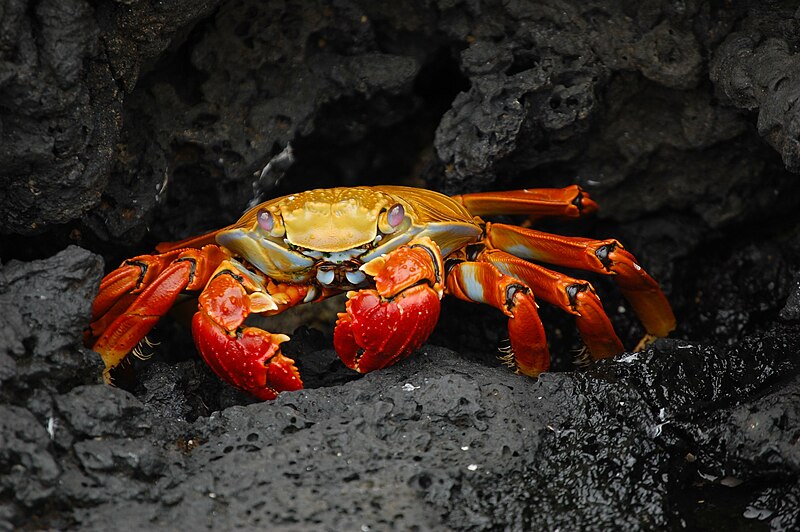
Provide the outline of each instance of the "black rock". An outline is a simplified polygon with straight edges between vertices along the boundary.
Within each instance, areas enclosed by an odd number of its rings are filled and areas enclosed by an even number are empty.
[[[0,529],[108,529],[120,528],[419,529],[793,530],[800,527],[798,425],[798,272],[800,268],[797,103],[797,11],[788,4],[680,2],[371,2],[344,0],[329,2],[70,0],[66,2],[8,2],[0,11],[0,481]],[[81,345],[101,271],[163,242],[231,224],[254,197],[359,183],[423,185],[450,192],[582,184],[602,206],[595,220],[538,222],[543,231],[620,240],[661,283],[677,313],[678,330],[641,352],[576,366],[573,354],[581,345],[571,317],[541,305],[555,370],[535,380],[512,374],[497,359],[507,319],[491,309],[449,300],[434,334],[417,355],[387,370],[361,376],[344,368],[331,349],[330,330],[298,329],[284,350],[297,360],[308,388],[262,404],[222,383],[198,358],[188,331],[170,318],[161,320],[149,360],[131,360],[112,387],[102,383],[100,357]],[[610,278],[571,271],[592,281],[625,345],[634,346],[643,330]]]

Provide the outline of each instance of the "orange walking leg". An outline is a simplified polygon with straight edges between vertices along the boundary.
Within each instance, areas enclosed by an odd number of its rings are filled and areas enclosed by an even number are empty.
[[[576,325],[593,359],[608,358],[624,351],[623,345],[613,328],[599,298],[591,284],[551,270],[499,250],[486,250],[479,259],[494,265],[503,273],[520,279],[532,288],[537,297],[575,316]]]
[[[630,303],[649,334],[659,337],[667,336],[676,327],[676,321],[670,305],[658,284],[638,263],[635,258],[616,239],[598,240],[576,237],[566,237],[511,225],[486,223],[487,243],[493,248],[497,248],[522,258],[614,276],[614,280],[625,297]]]
[[[538,188],[499,192],[486,192],[472,193],[452,196],[476,216],[492,215],[526,215],[533,219],[550,216],[574,218],[595,212],[599,206],[577,184],[560,189]]]
[[[550,359],[544,330],[531,289],[515,277],[505,274],[492,264],[484,262],[459,262],[449,269],[446,280],[446,292],[464,300],[488,304],[502,311],[509,317],[508,327],[513,360],[519,372],[531,376],[535,376],[549,369]]]
[[[102,357],[106,366],[103,377],[110,383],[110,371],[120,363],[146,335],[163,315],[169,311],[180,294],[188,290],[198,290],[203,287],[216,267],[229,254],[214,244],[201,249],[185,249],[163,255],[143,255],[127,261],[118,269],[108,274],[101,283],[99,292],[93,306],[93,318],[84,340]]]

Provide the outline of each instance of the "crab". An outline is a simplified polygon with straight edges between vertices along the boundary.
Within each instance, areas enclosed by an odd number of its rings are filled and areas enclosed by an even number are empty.
[[[293,360],[282,353],[279,345],[289,338],[245,323],[250,314],[275,315],[297,305],[315,302],[346,292],[345,311],[338,314],[333,345],[345,366],[362,373],[388,367],[416,351],[428,339],[439,317],[441,296],[448,294],[464,300],[491,305],[508,316],[509,362],[520,373],[534,377],[549,369],[550,359],[545,331],[537,310],[537,297],[573,315],[581,337],[592,359],[607,358],[625,351],[591,283],[565,275],[541,264],[584,270],[612,276],[651,338],[667,336],[676,326],[674,314],[660,286],[616,239],[599,240],[555,235],[520,226],[484,221],[480,216],[523,215],[532,220],[549,216],[575,218],[597,211],[597,204],[577,184],[560,189],[531,189],[450,196],[429,190],[399,186],[318,189],[272,199],[250,209],[234,224],[200,236],[156,246],[157,253],[129,258],[102,280],[85,337],[87,344],[103,357],[105,381],[111,382],[111,373],[146,336],[154,325],[180,300],[196,296],[198,303],[192,322],[193,338],[203,359],[221,379],[264,401],[275,398],[281,392],[302,389],[303,383]]]

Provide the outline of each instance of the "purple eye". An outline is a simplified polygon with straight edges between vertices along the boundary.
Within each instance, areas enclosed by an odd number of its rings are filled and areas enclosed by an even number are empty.
[[[387,213],[387,220],[390,225],[395,228],[401,224],[404,219],[404,215],[405,215],[403,206],[399,204],[396,204],[390,208]]]
[[[257,217],[258,224],[265,232],[271,232],[274,227],[274,220],[273,215],[269,211],[265,209],[258,210]]]

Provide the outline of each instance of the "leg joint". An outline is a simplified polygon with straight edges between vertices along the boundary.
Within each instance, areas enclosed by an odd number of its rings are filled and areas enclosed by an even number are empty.
[[[529,294],[530,290],[527,286],[517,283],[513,283],[506,286],[505,291],[505,305],[507,310],[511,311],[515,305],[514,298],[517,293],[521,292],[524,294]]]
[[[189,277],[187,285],[191,285],[194,281],[196,272],[197,262],[194,257],[183,257],[175,260],[174,263],[181,262],[186,262],[190,263],[190,270]]]
[[[445,273],[448,274],[458,265],[466,261],[456,258],[449,258],[444,262]]]
[[[148,270],[148,264],[144,262],[135,260],[126,260],[124,264],[140,268],[140,270],[135,289],[137,289],[141,286],[144,281],[146,274]]]
[[[433,265],[435,280],[436,284],[441,284],[442,280],[441,277],[441,273],[439,269],[439,263],[436,252],[428,247],[422,244],[413,244],[408,247],[411,249],[420,248],[427,252],[430,257],[431,261]]]
[[[569,303],[574,311],[578,305],[577,296],[582,292],[589,290],[590,286],[588,283],[574,283],[569,285],[565,289],[566,293],[568,297]]]
[[[212,278],[212,280],[223,275],[228,275],[230,276],[244,286],[246,280],[242,276],[228,269],[224,269],[217,272]]]
[[[601,263],[605,269],[610,271],[614,264],[614,263],[610,256],[613,251],[617,248],[619,244],[615,241],[602,245],[595,250],[595,255]]]

